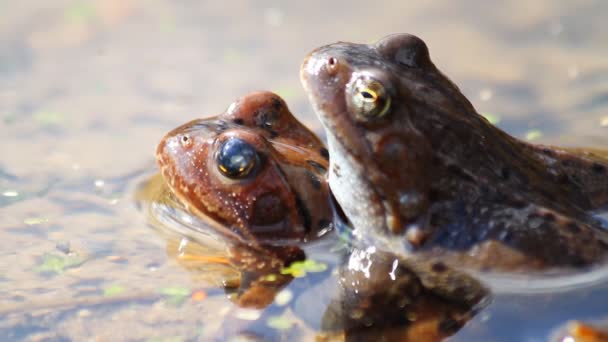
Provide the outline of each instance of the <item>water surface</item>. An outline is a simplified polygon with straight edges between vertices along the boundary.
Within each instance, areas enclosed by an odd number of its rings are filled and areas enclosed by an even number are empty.
[[[370,42],[393,32],[412,32],[427,41],[435,64],[457,83],[477,108],[510,133],[537,142],[608,149],[608,26],[606,19],[608,4],[604,1],[565,2],[543,1],[506,1],[496,5],[481,1],[394,1],[371,6],[367,1],[308,1],[304,4],[263,1],[220,2],[143,0],[41,1],[0,2],[0,199],[0,340],[187,340],[206,339],[217,334],[226,317],[238,315],[212,275],[229,270],[194,270],[175,260],[176,242],[150,228],[132,198],[138,183],[154,171],[153,148],[165,132],[190,119],[220,113],[234,99],[252,90],[268,89],[280,93],[302,121],[321,132],[298,82],[298,68],[306,53],[317,46],[339,40]],[[547,296],[502,295],[453,339],[457,341],[484,340],[544,340],[551,330],[565,320],[608,317],[605,283],[593,288]],[[306,340],[315,332],[289,309],[283,315],[299,328],[297,335],[282,329],[282,337]]]

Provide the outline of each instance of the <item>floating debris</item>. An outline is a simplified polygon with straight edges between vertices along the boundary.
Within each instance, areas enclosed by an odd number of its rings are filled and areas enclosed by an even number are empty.
[[[236,311],[235,316],[239,319],[251,321],[254,321],[259,319],[261,315],[262,311],[260,310],[241,308],[240,308]]]
[[[274,329],[281,330],[286,330],[290,328],[294,325],[294,322],[291,320],[282,316],[273,316],[268,318],[266,322],[268,326]]]
[[[15,197],[19,196],[19,193],[16,191],[12,190],[8,190],[6,191],[5,191],[1,194],[5,197]]]
[[[206,299],[207,297],[207,293],[203,290],[197,290],[193,292],[192,291],[191,299],[195,301],[202,301]]]
[[[24,223],[25,224],[30,226],[34,225],[38,225],[49,222],[50,221],[46,218],[36,217],[30,217],[32,218],[27,218],[23,221]]]
[[[285,306],[286,305],[293,299],[293,292],[287,289],[280,291],[275,297],[274,301],[277,305],[281,306]]]
[[[307,272],[314,273],[326,271],[328,267],[326,263],[320,263],[316,261],[311,259],[306,259],[308,260],[293,262],[289,267],[281,269],[280,273],[284,275],[290,275],[296,278],[305,277]]]
[[[190,296],[192,292],[190,289],[183,287],[166,287],[160,289],[159,292],[163,295],[167,297],[165,301],[169,304],[178,306],[184,303],[186,299]]]
[[[278,277],[276,274],[269,274],[262,277],[261,276],[261,280],[271,282],[277,281]]]
[[[36,271],[40,273],[48,273],[59,274],[63,272],[68,269],[77,267],[83,264],[85,260],[83,257],[78,255],[74,253],[59,255],[47,253],[42,256],[40,265],[35,268]]]
[[[55,126],[61,124],[64,120],[64,116],[62,113],[45,111],[41,111],[36,113],[33,115],[34,122],[35,121],[40,124],[46,126]]]
[[[103,289],[103,296],[106,297],[112,297],[117,296],[122,294],[127,291],[126,290],[123,286],[117,284],[113,284]]]
[[[61,241],[56,244],[56,249],[65,254],[69,254],[72,253],[70,241]]]
[[[538,139],[542,137],[543,135],[543,133],[539,130],[535,129],[528,131],[525,135],[525,139],[530,141]]]
[[[16,122],[17,116],[13,114],[5,114],[3,117],[3,122],[8,125],[13,123]]]

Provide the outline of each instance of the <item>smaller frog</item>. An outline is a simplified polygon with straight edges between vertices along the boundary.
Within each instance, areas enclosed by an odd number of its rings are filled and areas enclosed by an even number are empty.
[[[561,266],[579,267],[596,264],[604,260],[608,252],[608,234],[588,211],[608,205],[608,162],[587,153],[573,153],[554,147],[532,145],[514,138],[491,124],[478,113],[456,85],[435,67],[430,58],[427,46],[420,38],[407,34],[394,34],[370,45],[341,42],[321,47],[310,53],[301,67],[301,80],[312,104],[326,131],[331,159],[329,181],[333,193],[358,234],[371,240],[381,248],[407,255],[422,252],[441,256],[456,263],[494,270],[539,269]]]
[[[281,268],[294,261],[304,259],[304,252],[294,244],[318,238],[331,229],[333,210],[328,185],[324,180],[328,162],[325,147],[315,135],[295,119],[282,99],[269,91],[250,94],[238,100],[219,116],[191,121],[169,132],[158,145],[156,156],[164,180],[179,203],[199,221],[211,226],[231,244],[229,251],[231,262],[244,272],[246,281],[240,287],[247,290],[239,299],[243,306],[263,307],[271,302],[275,291],[287,281],[289,277],[267,281],[262,276],[279,272]]]

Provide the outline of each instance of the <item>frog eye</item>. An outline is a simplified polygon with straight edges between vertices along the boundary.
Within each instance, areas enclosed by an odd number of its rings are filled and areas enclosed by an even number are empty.
[[[230,178],[237,179],[245,177],[250,174],[258,162],[259,158],[257,152],[253,146],[242,140],[237,138],[232,138],[223,142],[216,157],[218,168],[223,175]]]
[[[383,85],[378,81],[366,76],[358,78],[354,81],[351,87],[350,98],[350,104],[355,113],[366,119],[377,118],[384,116],[389,111],[391,104],[391,98]]]

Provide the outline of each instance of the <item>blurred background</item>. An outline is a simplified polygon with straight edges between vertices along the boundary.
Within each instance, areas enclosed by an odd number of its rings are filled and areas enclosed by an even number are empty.
[[[81,340],[84,336],[109,340],[121,336],[139,340],[192,338],[212,329],[200,322],[217,314],[214,304],[193,303],[180,307],[158,305],[151,294],[151,302],[138,308],[99,309],[89,306],[97,298],[148,294],[161,288],[172,294],[190,294],[197,285],[189,272],[170,260],[163,238],[151,231],[132,202],[132,190],[141,175],[155,172],[154,148],[164,133],[189,120],[220,113],[236,98],[254,90],[272,90],[283,96],[298,117],[320,134],[320,127],[309,106],[299,82],[299,66],[305,55],[318,46],[337,41],[372,42],[390,33],[405,32],[416,34],[427,42],[434,63],[458,85],[481,113],[511,134],[530,141],[571,146],[608,148],[608,2],[604,1],[426,1],[320,1],[290,2],[278,1],[106,0],[0,1],[0,242],[0,318],[0,340]]]

